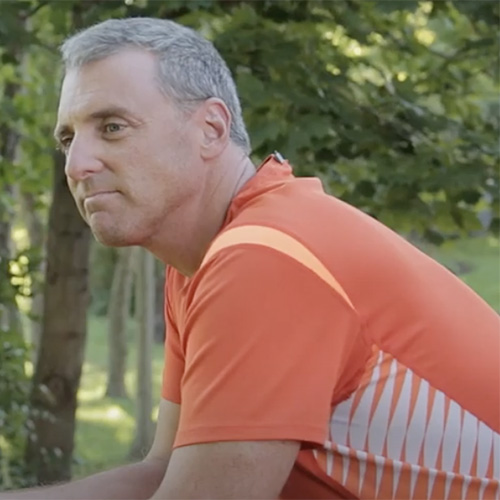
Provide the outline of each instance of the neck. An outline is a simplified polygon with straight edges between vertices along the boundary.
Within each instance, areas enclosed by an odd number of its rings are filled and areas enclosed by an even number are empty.
[[[224,158],[216,164],[208,166],[208,171],[212,173],[206,183],[187,217],[177,220],[178,227],[170,234],[182,235],[176,241],[159,243],[155,246],[151,245],[148,249],[167,265],[172,266],[184,275],[190,277],[197,271],[209,246],[221,228],[227,215],[227,211],[233,199],[247,181],[255,175],[255,167],[247,155],[242,152],[238,147],[233,150],[228,151]]]

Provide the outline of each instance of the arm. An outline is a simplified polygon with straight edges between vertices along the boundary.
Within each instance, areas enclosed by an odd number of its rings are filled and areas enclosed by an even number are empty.
[[[162,399],[159,409],[158,423],[153,444],[149,453],[141,462],[96,474],[87,478],[64,484],[16,491],[0,493],[0,500],[45,500],[49,498],[53,500],[130,499],[147,499],[155,492],[164,477],[170,457],[173,442],[177,428],[179,413],[179,405]]]
[[[220,442],[192,445],[178,448],[173,452],[165,478],[157,492],[152,498],[160,500],[177,499],[217,498],[232,499],[270,499],[278,497],[289,475],[300,448],[300,443],[296,441],[268,441],[234,442]]]
[[[353,311],[335,291],[306,267],[269,249],[252,247],[218,254],[198,281],[192,281],[189,296],[194,298],[186,305],[184,283],[173,278],[169,283],[172,299],[172,312],[180,311],[184,314],[182,338],[175,329],[170,329],[173,358],[181,368],[182,377],[174,379],[165,371],[164,396],[179,401],[178,385],[182,394],[182,411],[173,451],[165,479],[152,499],[194,498],[277,498],[287,481],[298,453],[300,442],[323,445],[327,434],[333,392],[345,382],[341,377],[359,334],[359,324]]]
[[[64,484],[20,490],[13,492],[9,491],[0,493],[0,500],[45,500],[49,499],[56,500],[74,500],[107,499],[146,499],[153,493],[164,476],[166,464],[163,462],[144,459],[142,462],[121,467],[93,475],[87,478]]]

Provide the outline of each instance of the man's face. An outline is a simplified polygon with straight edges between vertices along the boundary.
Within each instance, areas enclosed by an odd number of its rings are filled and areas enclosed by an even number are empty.
[[[160,92],[156,79],[157,70],[154,56],[144,51],[125,50],[102,60],[90,63],[77,70],[71,70],[66,74],[61,92],[56,135],[66,155],[65,169],[69,186],[81,214],[90,226],[97,239],[105,244],[114,246],[133,245],[146,245],[161,232],[175,231],[183,222],[182,218],[195,198],[201,178],[201,165],[198,149],[200,134],[190,117],[180,112],[177,107]]]

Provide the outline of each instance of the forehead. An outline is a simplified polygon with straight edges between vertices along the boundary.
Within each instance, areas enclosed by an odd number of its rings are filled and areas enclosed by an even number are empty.
[[[122,51],[106,58],[83,65],[81,68],[68,70],[64,78],[59,102],[58,123],[66,125],[80,120],[102,107],[118,106],[124,108],[129,109],[131,113],[138,112],[146,113],[155,110],[165,98],[158,87],[157,78],[157,65],[155,57],[148,52],[133,49]]]

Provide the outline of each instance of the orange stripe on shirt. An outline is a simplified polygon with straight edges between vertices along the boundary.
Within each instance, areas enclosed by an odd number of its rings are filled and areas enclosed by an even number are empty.
[[[202,266],[216,253],[225,248],[241,244],[254,244],[266,246],[287,255],[300,263],[312,271],[338,293],[351,308],[355,309],[347,294],[342,287],[320,260],[308,249],[301,243],[291,236],[279,230],[269,227],[254,225],[245,225],[232,228],[225,231],[216,237],[203,259]]]

